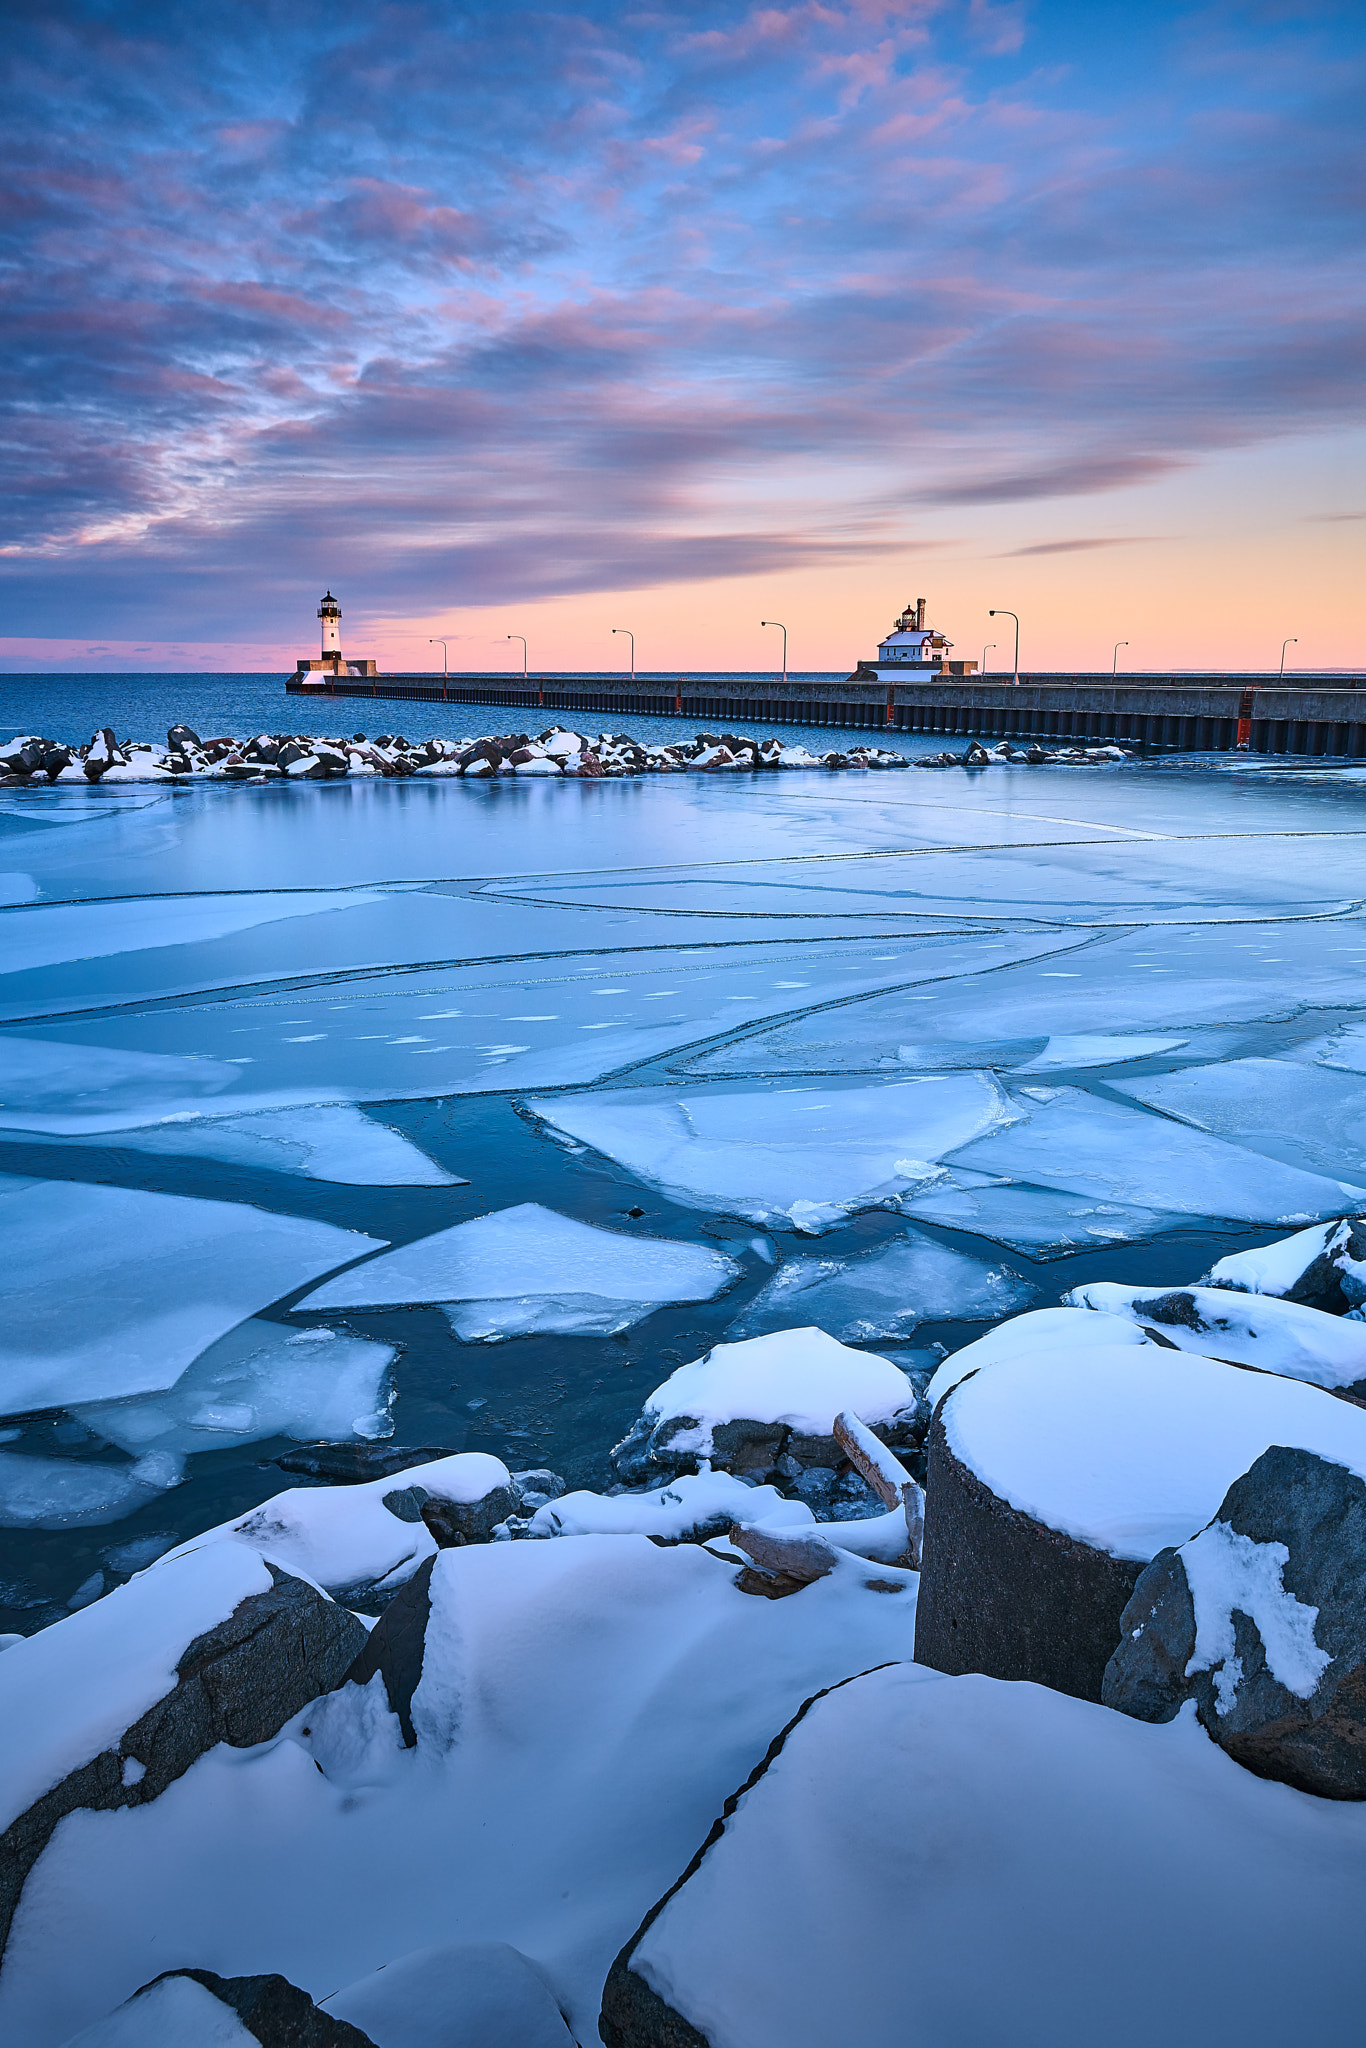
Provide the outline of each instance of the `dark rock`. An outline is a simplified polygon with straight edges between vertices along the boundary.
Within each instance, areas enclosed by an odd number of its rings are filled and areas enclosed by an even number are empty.
[[[382,1496],[382,1505],[398,1519],[410,1524],[417,1524],[423,1520],[423,1509],[430,1497],[426,1489],[417,1484],[404,1488],[396,1489]]]
[[[129,2010],[167,1979],[184,1978],[195,1981],[235,2015],[247,2032],[266,2048],[376,2048],[371,2037],[352,2024],[318,2008],[308,1994],[280,1974],[225,1978],[209,1970],[187,1968],[165,1972],[140,1989],[119,2011]],[[148,2027],[155,2026],[153,2015],[149,2012]]]
[[[421,1517],[440,1548],[457,1547],[466,1543],[488,1542],[494,1528],[518,1511],[521,1502],[510,1486],[497,1485],[478,1500],[465,1502],[436,1498],[426,1500],[421,1506]]]
[[[169,728],[167,734],[167,749],[170,754],[186,753],[192,749],[197,751],[202,750],[203,742],[194,730],[183,724],[177,724]]]
[[[42,756],[41,769],[48,777],[50,781],[55,781],[64,769],[70,765],[74,758],[71,748],[63,746],[53,746],[45,749]]]
[[[304,758],[311,750],[294,740],[290,740],[280,748],[276,760],[276,765],[283,769]]]
[[[327,1479],[335,1482],[362,1481],[382,1477],[454,1455],[452,1447],[417,1447],[379,1445],[368,1443],[320,1443],[295,1449],[275,1459],[273,1463],[286,1472]]]
[[[1272,1445],[1230,1488],[1213,1523],[1187,1544],[1160,1553],[1141,1575],[1121,1619],[1122,1637],[1106,1668],[1101,1696],[1106,1705],[1146,1721],[1169,1721],[1190,1698],[1210,1735],[1231,1756],[1253,1772],[1328,1798],[1366,1800],[1366,1482],[1346,1468],[1303,1449]],[[1208,1668],[1186,1674],[1196,1655],[1197,1635],[1192,1580],[1200,1594]],[[1317,1682],[1305,1697],[1285,1682],[1312,1683],[1317,1668]],[[1271,1544],[1288,1553],[1278,1574]],[[1273,1633],[1270,1649],[1263,1637],[1262,1623]]]
[[[794,1475],[785,1460],[802,1469],[846,1466],[845,1454],[834,1436],[803,1435],[786,1425],[736,1417],[713,1427],[711,1459],[713,1466],[750,1479],[780,1483]],[[698,1455],[695,1449],[675,1449],[678,1440],[698,1430],[698,1418],[686,1415],[663,1417],[648,1407],[609,1455],[618,1477],[630,1484],[644,1484],[697,1471]],[[922,1431],[917,1400],[913,1398],[907,1408],[887,1421],[874,1425],[874,1434],[896,1449],[916,1444]]]
[[[1351,1266],[1366,1265],[1366,1218],[1349,1218],[1322,1226],[1323,1248],[1309,1261],[1292,1284],[1279,1298],[1339,1315],[1366,1302],[1366,1281]],[[1223,1279],[1211,1274],[1200,1284],[1242,1292],[1236,1280]]]
[[[1141,1561],[1118,1559],[1045,1525],[1001,1499],[950,1450],[938,1413],[929,1431],[924,1540],[915,1639],[915,1660],[953,1676],[975,1671],[999,1679],[1032,1681],[1083,1699],[1100,1701],[1103,1675],[1121,1634],[1121,1617],[1143,1567]]]
[[[340,1685],[366,1639],[364,1624],[307,1583],[269,1565],[273,1587],[242,1600],[226,1619],[190,1643],[178,1661],[175,1686],[120,1736],[118,1742],[69,1774],[34,1803],[0,1835],[0,1951],[4,1946],[25,1879],[61,1818],[78,1809],[110,1810],[149,1802],[185,1773],[197,1758],[221,1742],[243,1749],[268,1740],[313,1698]],[[79,1626],[80,1615],[65,1626]]]
[[[411,1717],[412,1700],[422,1675],[426,1628],[430,1613],[430,1584],[436,1558],[428,1558],[388,1603],[345,1676],[346,1680],[364,1686],[380,1672],[391,1710],[398,1716],[406,1747],[415,1747],[416,1739]]]

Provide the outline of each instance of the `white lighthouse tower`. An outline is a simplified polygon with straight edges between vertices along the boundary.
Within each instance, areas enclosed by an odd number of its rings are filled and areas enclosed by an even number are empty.
[[[328,589],[320,603],[317,615],[322,624],[321,655],[324,662],[340,663],[341,655],[340,626],[341,613],[339,604]]]
[[[314,687],[326,688],[330,685],[322,679],[349,676],[375,677],[377,665],[374,659],[346,661],[342,656],[340,630],[341,608],[329,588],[318,605],[317,616],[321,623],[321,655],[317,658],[301,657],[296,666],[296,675],[300,681]]]

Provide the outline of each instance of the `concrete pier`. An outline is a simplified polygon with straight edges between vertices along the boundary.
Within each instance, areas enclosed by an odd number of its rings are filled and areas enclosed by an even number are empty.
[[[784,724],[970,738],[1137,744],[1147,752],[1248,750],[1257,754],[1366,759],[1366,674],[1282,679],[1273,673],[1121,678],[1098,674],[1030,672],[1015,686],[1009,677],[942,678],[904,683],[736,681],[682,676],[643,676],[632,679],[563,675],[402,674],[286,681],[287,693],[317,699],[441,702],[541,714],[537,723],[574,722],[587,712],[618,721],[635,716],[678,716],[701,725]]]

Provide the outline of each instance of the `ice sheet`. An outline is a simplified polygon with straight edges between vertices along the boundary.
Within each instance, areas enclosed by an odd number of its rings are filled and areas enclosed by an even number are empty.
[[[1061,2048],[1144,2048],[1167,2033],[1176,1998],[1183,2040],[1266,2048],[1280,2040],[1333,2039],[1366,1992],[1354,1907],[1366,1875],[1366,1814],[1359,1805],[1291,1795],[1230,1764],[1189,1715],[1155,1727],[1043,1688],[971,1676],[948,1678],[905,1664],[864,1675],[815,1702],[634,1949],[633,1967],[701,2038],[732,2048],[828,2048],[842,2040],[886,2044],[917,2040],[961,2048],[1017,2042]],[[1162,1967],[1134,1968],[1135,1929]],[[781,1967],[755,1969],[755,1956],[781,1957]]]
[[[1051,1035],[1044,1050],[1018,1068],[1018,1072],[1046,1071],[1051,1069],[1101,1067],[1133,1060],[1180,1048],[1186,1041],[1180,1037],[1124,1036],[1101,1034]]]
[[[1303,1448],[1366,1477],[1366,1410],[1314,1387],[1179,1350],[1098,1344],[1091,1350],[1002,1358],[960,1382],[939,1412],[950,1447],[999,1497],[1056,1530],[1118,1557],[1146,1561],[1164,1546],[1184,1543],[1215,1516],[1229,1487],[1272,1443]]]
[[[283,1436],[297,1441],[383,1438],[392,1432],[388,1371],[396,1354],[393,1347],[320,1327],[295,1331],[252,1317],[202,1353],[171,1388],[155,1397],[81,1405],[72,1412],[94,1434],[137,1456],[154,1449],[180,1456]]]
[[[902,1238],[850,1259],[795,1258],[783,1262],[766,1286],[729,1326],[726,1336],[732,1341],[810,1323],[845,1343],[856,1344],[908,1336],[923,1322],[942,1320],[988,1321],[1022,1308],[1038,1291],[1012,1271],[988,1265],[947,1248],[922,1233],[908,1230]]]
[[[380,892],[330,891],[292,891],[228,896],[154,896],[140,901],[24,906],[7,911],[3,927],[4,973],[13,974],[66,962],[94,959],[146,949],[202,943],[267,923],[302,918],[382,900]]]
[[[1176,1223],[1175,1217],[1129,1204],[1099,1201],[1046,1188],[1009,1184],[975,1185],[976,1175],[964,1174],[965,1186],[956,1175],[903,1203],[906,1214],[989,1239],[1041,1259],[1060,1257],[1074,1250],[1109,1243],[1133,1242],[1154,1236]]]
[[[990,1074],[972,1073],[857,1089],[728,1090],[724,1092],[639,1090],[531,1102],[528,1106],[550,1126],[584,1142],[683,1203],[818,1235],[861,1209],[897,1206],[903,1196],[935,1178],[935,1159],[1010,1118],[1011,1108]]]
[[[500,1338],[532,1331],[595,1332],[628,1328],[665,1303],[709,1300],[738,1278],[740,1267],[720,1253],[698,1246],[598,1229],[530,1202],[471,1220],[401,1248],[315,1291],[297,1306],[306,1310],[415,1302],[453,1304],[447,1314],[457,1335],[467,1340]]]
[[[380,1241],[326,1224],[270,1213],[249,1206],[61,1181],[42,1181],[18,1186],[0,1177],[0,1229],[7,1260],[0,1282],[0,1413],[11,1414],[154,1392],[172,1387],[193,1360],[247,1316],[378,1245]]]
[[[1170,1213],[1239,1219],[1251,1223],[1301,1223],[1343,1212],[1356,1190],[1345,1190],[1339,1181],[1254,1155],[1220,1139],[1068,1087],[1032,1109],[1030,1119],[967,1145],[950,1156],[949,1163],[1032,1181],[1048,1187]]]
[[[355,1106],[325,1104],[228,1118],[202,1117],[117,1134],[111,1141],[119,1148],[168,1156],[211,1158],[258,1169],[297,1173],[313,1179],[358,1186],[416,1186],[467,1185],[465,1178],[445,1171],[402,1134]]]
[[[181,1458],[151,1455],[132,1464],[45,1457],[0,1450],[0,1528],[57,1530],[107,1525],[130,1515],[180,1481]]]
[[[1366,1179],[1366,1079],[1293,1060],[1255,1057],[1112,1083],[1118,1091],[1259,1154],[1311,1172],[1360,1183]]]

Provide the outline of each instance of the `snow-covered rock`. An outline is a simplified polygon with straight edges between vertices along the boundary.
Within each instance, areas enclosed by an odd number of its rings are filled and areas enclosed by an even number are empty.
[[[1184,1545],[1160,1552],[1138,1579],[1122,1620],[1122,1636],[1104,1674],[1103,1702],[1144,1721],[1167,1722],[1192,1698],[1205,1728],[1227,1752],[1254,1772],[1330,1798],[1366,1800],[1366,1485],[1360,1476],[1305,1450],[1275,1445],[1230,1487],[1215,1519]]]
[[[1038,1291],[1013,1271],[990,1265],[948,1248],[910,1228],[904,1235],[850,1259],[806,1257],[783,1261],[772,1278],[729,1327],[727,1335],[735,1340],[810,1322],[846,1343],[856,1344],[910,1335],[921,1322],[946,1319],[987,1322],[1021,1307]]]
[[[1100,1346],[1001,1358],[961,1380],[938,1406],[930,1431],[918,1658],[941,1669],[1030,1679],[1097,1700],[1106,1663],[1120,1640],[1120,1617],[1142,1568],[1164,1547],[1180,1545],[1212,1519],[1232,1482],[1273,1443],[1303,1448],[1366,1475],[1366,1412],[1313,1386],[1160,1346]]]
[[[60,1820],[80,1807],[111,1810],[153,1801],[198,1758],[221,1741],[242,1749],[268,1740],[311,1699],[339,1684],[366,1640],[363,1624],[303,1580],[270,1568],[246,1547],[207,1544],[163,1560],[109,1595],[15,1646],[0,1659],[0,1720],[6,1729],[6,1765],[0,1795],[0,1949],[4,1945],[23,1883]]]
[[[967,1374],[1006,1358],[1051,1357],[1078,1350],[1089,1353],[1099,1346],[1148,1345],[1154,1342],[1138,1324],[1120,1316],[1071,1307],[1059,1307],[1029,1311],[1005,1322],[972,1343],[946,1356],[925,1388],[925,1402],[930,1409]]]
[[[738,1278],[739,1266],[723,1254],[705,1247],[600,1229],[531,1202],[467,1221],[392,1251],[310,1294],[296,1306],[302,1310],[424,1302],[442,1304],[457,1336],[466,1341],[490,1341],[530,1332],[601,1333],[627,1329],[664,1304],[711,1299]]]
[[[228,1979],[208,1970],[184,1969],[164,1973],[103,2019],[80,2032],[67,2048],[257,2048],[264,2042],[276,2048],[306,2043],[306,2048],[408,2048],[401,2033],[376,2038],[317,2007],[308,1995],[276,1972]]]
[[[807,1327],[716,1346],[699,1359],[682,1366],[647,1398],[640,1417],[611,1457],[624,1478],[644,1478],[661,1471],[676,1473],[707,1463],[762,1477],[788,1459],[793,1466],[837,1466],[844,1456],[833,1435],[834,1417],[847,1408],[889,1442],[909,1442],[914,1438],[918,1405],[915,1391],[899,1367],[887,1359],[843,1345],[820,1329]]]
[[[530,1519],[526,1534],[533,1538],[604,1534],[645,1534],[671,1543],[722,1533],[738,1520],[789,1525],[810,1524],[816,1520],[809,1505],[787,1499],[771,1485],[750,1486],[724,1471],[684,1474],[660,1489],[605,1495],[584,1491],[570,1492],[542,1506]]]
[[[377,2048],[574,2048],[573,2040],[546,1980],[526,1956],[506,1942],[484,1941],[437,1946],[398,1958],[323,2000],[319,2011],[358,2026]]]
[[[1277,1296],[1334,1314],[1344,1314],[1366,1302],[1366,1227],[1359,1218],[1316,1225],[1266,1246],[1218,1259],[1205,1279],[1208,1286],[1236,1291]]]
[[[1176,1348],[1249,1365],[1366,1399],[1366,1324],[1270,1294],[1249,1294],[1205,1286],[1163,1291],[1127,1287],[1118,1283],[1095,1282],[1071,1290],[1063,1299],[1070,1306],[1106,1312],[1154,1330]]]
[[[747,1786],[738,1785],[715,1829],[610,1972],[600,2030],[607,2048],[830,2048],[833,2043],[1039,2044],[1141,2048],[1166,2037],[1266,2048],[1286,2039],[1337,2038],[1366,1995],[1357,1908],[1366,1872],[1366,1811],[1307,1800],[1232,1769],[1187,1717],[1157,1729],[1035,1687],[1002,1685],[984,1677],[942,1678],[908,1664],[866,1673],[808,1704]]]

